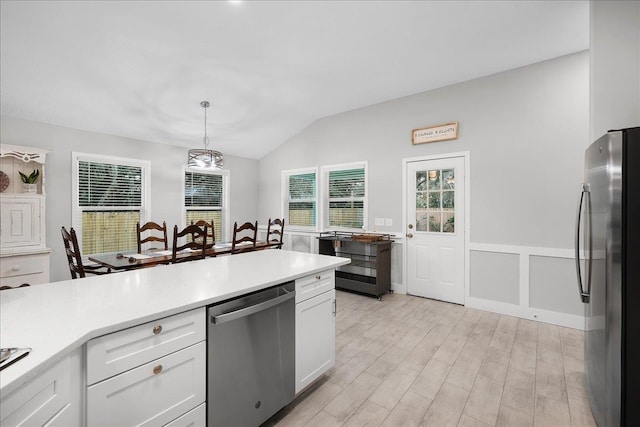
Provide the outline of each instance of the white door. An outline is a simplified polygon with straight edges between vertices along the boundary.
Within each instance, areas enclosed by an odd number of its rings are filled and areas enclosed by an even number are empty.
[[[464,303],[465,262],[464,256],[465,230],[464,206],[465,157],[451,157],[432,160],[424,160],[407,163],[407,208],[406,232],[407,252],[407,293],[414,295],[460,304]]]

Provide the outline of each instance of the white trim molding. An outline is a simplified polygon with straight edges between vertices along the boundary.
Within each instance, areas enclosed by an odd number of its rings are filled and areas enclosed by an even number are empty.
[[[501,314],[558,325],[581,330],[585,328],[585,316],[547,310],[535,307],[531,307],[529,298],[530,292],[530,261],[532,256],[567,259],[574,259],[576,253],[571,249],[536,247],[509,245],[477,243],[469,243],[468,252],[488,252],[506,254],[513,254],[519,256],[519,304],[513,304],[476,297],[469,295],[470,290],[467,286],[467,297],[465,301],[467,307],[495,312]],[[584,253],[581,253],[581,259],[584,259]]]

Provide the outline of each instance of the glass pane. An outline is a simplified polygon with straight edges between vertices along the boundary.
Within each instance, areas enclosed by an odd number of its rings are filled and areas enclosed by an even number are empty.
[[[439,210],[440,208],[440,203],[441,193],[439,192],[429,192],[428,195],[428,200],[429,208],[431,209],[435,209]]]
[[[315,226],[316,222],[316,206],[315,202],[289,202],[289,210],[288,223],[289,225],[308,226]]]
[[[363,224],[363,214],[364,202],[360,201],[350,201],[346,202],[329,202],[329,226],[336,227],[362,228]]]
[[[329,171],[329,198],[343,198],[364,197],[365,193],[365,173],[364,168],[356,169]]]
[[[454,208],[454,200],[455,192],[453,191],[444,191],[442,194],[442,206],[444,210],[453,210]]]
[[[428,188],[431,190],[440,190],[440,171],[438,170],[429,170],[427,175],[428,177]]]
[[[454,170],[443,170],[442,173],[442,186],[443,190],[449,190],[447,189],[453,190],[455,187],[455,181]]]
[[[214,228],[213,233],[209,230],[207,231],[210,236],[214,233],[215,241],[219,242],[226,240],[224,234],[224,230],[222,226],[223,220],[223,214],[222,210],[186,210],[186,223],[188,224],[195,223],[201,220],[203,220],[213,225]],[[210,241],[208,237],[208,243],[212,243]]]
[[[185,206],[190,207],[222,207],[223,181],[223,177],[220,175],[201,173],[185,172],[185,187],[184,191],[185,197]]]
[[[441,230],[441,213],[439,212],[434,212],[436,213],[430,212],[432,213],[429,213],[428,221],[429,225],[428,225],[430,233],[431,232],[440,232]]]
[[[416,231],[428,231],[428,214],[424,211],[420,211],[416,212]]]
[[[141,167],[93,162],[80,161],[78,173],[78,188],[79,206],[89,207],[94,206],[141,206],[142,202],[143,172]]]
[[[416,190],[418,191],[422,191],[426,190],[427,175],[427,171],[420,171],[416,172]]]
[[[426,208],[427,206],[427,195],[426,191],[421,193],[417,193],[416,196],[416,208]]]
[[[108,252],[119,252],[133,250],[137,250],[137,246],[136,223],[140,221],[140,211],[84,211],[82,214],[82,247],[81,252],[85,255]]]
[[[455,228],[454,213],[452,212],[448,212],[450,213],[445,212],[444,214],[443,212],[443,224],[442,231],[446,233],[453,233],[455,232]]]
[[[316,195],[316,178],[315,173],[306,173],[308,174],[291,175],[289,178],[289,196],[291,200],[300,199],[313,199]]]

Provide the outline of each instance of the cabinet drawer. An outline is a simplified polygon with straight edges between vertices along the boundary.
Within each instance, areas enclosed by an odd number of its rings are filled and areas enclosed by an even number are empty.
[[[87,426],[149,426],[164,425],[174,420],[204,402],[206,394],[206,347],[204,341],[91,386],[87,389]]]
[[[166,425],[165,427],[206,427],[206,404],[204,403],[175,420]]]
[[[123,372],[130,369],[204,340],[206,325],[205,307],[154,321],[90,340],[87,344],[87,384],[90,385]]]
[[[330,290],[334,289],[335,285],[335,270],[327,270],[322,272],[300,278],[295,280],[296,288],[296,303],[303,301]]]
[[[32,274],[0,278],[0,286],[8,286],[16,288],[23,284],[35,285],[47,283],[49,282],[47,273],[42,273]]]
[[[48,255],[42,256],[18,256],[4,257],[1,259],[0,278],[5,278],[26,275],[43,273],[48,270],[48,259],[46,258]]]

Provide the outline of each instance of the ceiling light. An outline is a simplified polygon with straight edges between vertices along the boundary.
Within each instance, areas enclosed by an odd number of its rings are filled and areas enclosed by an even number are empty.
[[[221,169],[223,166],[223,155],[218,151],[207,149],[210,141],[207,135],[207,109],[211,104],[207,101],[203,101],[199,104],[204,110],[204,138],[203,136],[204,149],[190,149],[188,152],[188,167],[194,167],[214,169]]]

